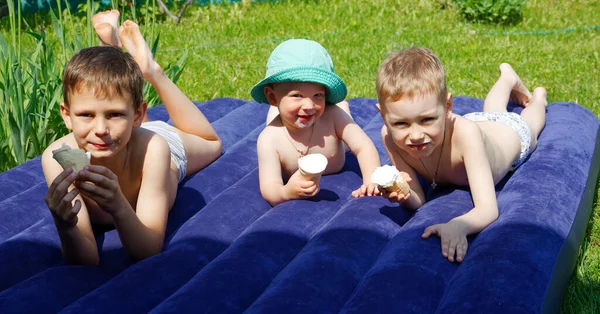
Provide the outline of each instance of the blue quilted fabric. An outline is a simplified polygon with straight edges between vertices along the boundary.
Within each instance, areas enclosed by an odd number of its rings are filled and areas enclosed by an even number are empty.
[[[216,162],[181,182],[174,208],[170,212],[163,253],[136,263],[125,254],[115,229],[97,235],[101,256],[101,266],[68,266],[62,260],[59,240],[50,214],[43,199],[47,189],[38,158],[0,175],[0,313],[80,313],[84,312],[123,313],[171,312],[214,313],[452,313],[460,312],[511,313],[556,312],[573,267],[589,215],[598,170],[597,153],[598,118],[582,106],[571,103],[553,103],[548,106],[547,124],[539,139],[538,147],[526,162],[496,188],[500,214],[498,220],[476,236],[470,237],[468,255],[461,264],[450,263],[441,256],[439,238],[420,239],[423,229],[431,224],[444,222],[471,209],[473,205],[468,190],[442,188],[415,214],[380,197],[351,198],[350,192],[362,183],[356,159],[350,152],[342,172],[321,178],[321,191],[314,199],[291,201],[272,207],[262,198],[259,190],[255,140],[263,128],[268,106],[251,101],[225,98],[198,104],[223,140],[224,153]],[[383,164],[388,162],[379,134],[382,122],[373,99],[351,99],[352,116],[376,144]],[[453,110],[459,114],[482,110],[483,100],[467,97],[455,97]],[[150,110],[150,118],[167,121],[168,117],[162,106]],[[517,113],[521,108],[510,106]]]

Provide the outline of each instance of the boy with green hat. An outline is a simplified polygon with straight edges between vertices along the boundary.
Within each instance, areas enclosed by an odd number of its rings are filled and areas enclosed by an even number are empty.
[[[317,180],[304,180],[298,166],[298,159],[309,154],[323,154],[327,159],[327,165],[322,174],[329,174],[339,172],[345,163],[344,143],[356,155],[362,172],[363,185],[351,193],[355,197],[381,194],[370,180],[371,173],[380,165],[379,155],[373,143],[360,127],[356,124],[343,104],[335,106],[346,98],[347,90],[342,79],[334,73],[332,60],[326,50],[317,42],[301,39],[292,39],[282,43],[272,52],[267,63],[266,77],[252,88],[251,95],[258,103],[267,103],[278,109],[279,115],[267,119],[268,124],[258,137],[257,147],[260,187],[262,195],[272,206],[287,200],[309,198],[320,192]]]

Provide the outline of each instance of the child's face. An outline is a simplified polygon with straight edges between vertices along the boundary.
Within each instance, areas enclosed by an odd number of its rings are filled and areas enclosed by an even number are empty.
[[[312,126],[315,121],[323,114],[325,107],[325,87],[319,84],[307,82],[286,82],[284,83],[278,83],[265,87],[265,93],[271,105],[277,106],[279,110],[282,122],[286,127],[306,128]]]
[[[415,158],[421,158],[429,156],[437,146],[441,144],[443,139],[446,119],[451,115],[451,99],[450,95],[446,104],[439,102],[439,98],[433,93],[427,95],[410,98],[405,97],[397,101],[389,102],[382,106],[378,105],[385,123],[396,145],[403,150]]]
[[[135,110],[128,100],[118,97],[110,99],[99,99],[95,96],[93,91],[87,90],[82,90],[70,96],[70,106],[68,109],[65,104],[61,104],[61,114],[66,125],[73,133],[79,147],[91,153],[92,156],[99,159],[113,156],[123,148],[124,148],[130,139],[132,132],[132,128],[140,126],[143,118],[145,108],[145,104],[141,105],[139,109]]]

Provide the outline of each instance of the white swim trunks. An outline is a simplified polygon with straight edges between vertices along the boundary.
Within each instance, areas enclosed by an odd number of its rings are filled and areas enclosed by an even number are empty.
[[[170,125],[165,122],[159,120],[157,121],[153,121],[142,123],[141,127],[148,130],[152,131],[159,135],[166,140],[169,146],[171,155],[171,159],[174,163],[179,171],[179,183],[184,179],[186,175],[187,163],[187,159],[185,153],[185,149],[182,141],[179,135],[175,132],[174,127]]]

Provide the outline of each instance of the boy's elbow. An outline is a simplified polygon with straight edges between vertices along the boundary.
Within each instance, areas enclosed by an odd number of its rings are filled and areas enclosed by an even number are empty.
[[[280,197],[275,197],[272,193],[264,192],[261,191],[261,193],[264,199],[273,207],[284,201],[279,198]]]
[[[216,146],[217,156],[220,156],[222,154],[223,150],[223,144],[221,139],[217,136],[216,141]]]
[[[267,186],[269,187],[262,187],[261,185],[260,191],[261,189],[261,194],[266,201],[273,207],[285,201],[286,199],[279,194],[281,193],[278,193],[278,189],[273,187]]]
[[[130,257],[136,261],[140,261],[158,254],[162,252],[162,243],[159,245],[154,245],[145,249],[146,250],[141,250],[137,251],[129,252]]]

